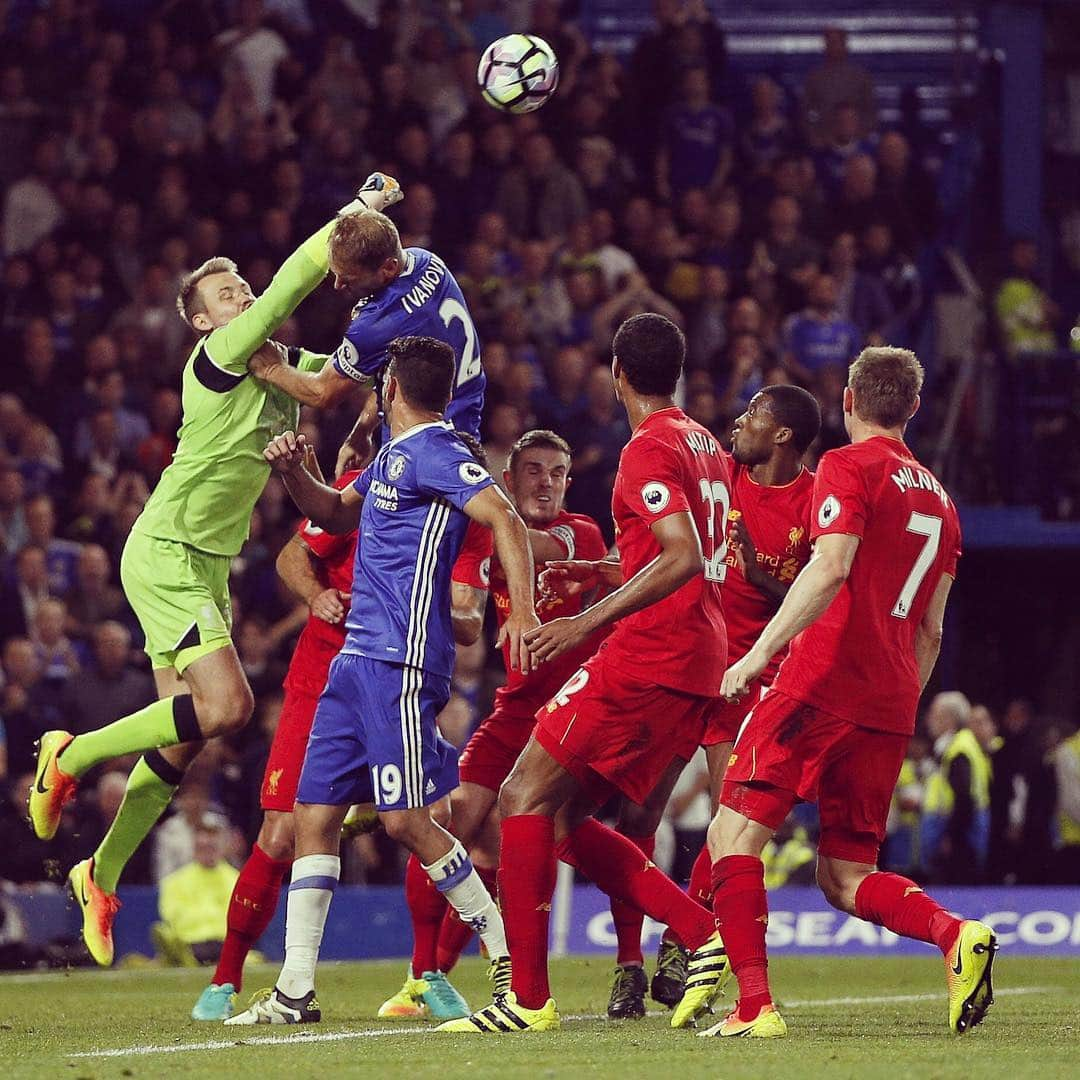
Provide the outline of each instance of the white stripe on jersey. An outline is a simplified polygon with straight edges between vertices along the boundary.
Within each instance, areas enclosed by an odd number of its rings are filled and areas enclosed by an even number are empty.
[[[427,645],[427,624],[430,614],[438,560],[438,551],[450,519],[451,507],[446,501],[439,499],[432,503],[423,527],[418,552],[409,605],[410,615],[406,636],[406,648],[405,663],[422,668]]]
[[[408,807],[420,807],[424,800],[420,692],[423,676],[422,667],[427,645],[427,624],[430,614],[440,546],[450,519],[451,505],[443,500],[435,500],[430,507],[422,529],[409,604],[410,616],[406,636],[405,670],[403,676],[400,715],[404,763],[404,777]]]

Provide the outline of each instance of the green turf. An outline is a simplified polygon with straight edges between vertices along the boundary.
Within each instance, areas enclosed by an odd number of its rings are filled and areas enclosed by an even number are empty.
[[[28,1077],[211,1076],[232,1080],[354,1076],[385,1078],[526,1077],[654,1078],[672,1080],[701,1076],[777,1080],[823,1076],[875,1080],[1038,1076],[1039,1080],[1080,1075],[1080,971],[1075,961],[1015,958],[1003,951],[994,970],[998,1001],[982,1026],[960,1040],[947,1034],[942,966],[928,950],[926,958],[850,959],[777,958],[772,965],[775,988],[784,997],[789,1038],[761,1043],[702,1040],[668,1029],[666,1015],[651,1015],[643,1021],[611,1023],[598,1019],[570,1019],[560,1034],[455,1037],[433,1034],[425,1024],[389,1024],[371,1019],[379,1003],[400,985],[403,963],[329,964],[320,973],[319,992],[325,1019],[320,1026],[237,1029],[189,1021],[190,1008],[206,980],[206,972],[142,970],[0,977],[0,1080]],[[604,1013],[610,965],[597,958],[554,962],[553,989],[564,1015]],[[226,1047],[115,1057],[72,1057],[79,1052],[219,1041]],[[475,1006],[487,1000],[480,961],[465,961],[454,981]],[[402,1034],[307,1042],[308,1036],[390,1029]],[[276,968],[260,968],[248,977],[246,993],[272,981]],[[885,1001],[883,997],[904,995],[917,1000]],[[279,1044],[282,1036],[300,1041]]]

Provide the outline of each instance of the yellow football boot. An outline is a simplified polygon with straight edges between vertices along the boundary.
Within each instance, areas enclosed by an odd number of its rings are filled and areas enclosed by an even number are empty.
[[[958,938],[945,957],[949,1004],[949,1028],[957,1034],[963,1034],[980,1023],[994,1001],[991,977],[993,961],[998,947],[996,936],[988,925],[972,920],[967,920],[962,923]]]
[[[560,1030],[561,1020],[554,1000],[549,998],[541,1009],[529,1009],[519,1004],[514,993],[509,991],[470,1016],[441,1024],[435,1031],[470,1034],[487,1033],[501,1034]]]

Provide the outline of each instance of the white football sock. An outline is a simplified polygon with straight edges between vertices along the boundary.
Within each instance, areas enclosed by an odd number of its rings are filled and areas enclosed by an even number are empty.
[[[492,960],[508,955],[503,921],[496,905],[483,882],[475,870],[467,853],[456,837],[449,851],[433,864],[423,866],[437,888],[458,913],[462,921],[474,929],[482,940]]]
[[[319,854],[298,858],[293,864],[287,900],[285,944],[285,961],[276,985],[287,998],[301,998],[314,988],[315,967],[330,903],[340,875],[340,857],[335,855]]]

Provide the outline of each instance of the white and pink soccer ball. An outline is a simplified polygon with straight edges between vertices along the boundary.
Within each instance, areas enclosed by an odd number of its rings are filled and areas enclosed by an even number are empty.
[[[477,78],[485,100],[494,107],[502,111],[518,114],[531,112],[543,105],[557,88],[559,69],[558,61],[549,44],[541,38],[527,34],[511,34],[493,42],[485,49],[478,66]]]

